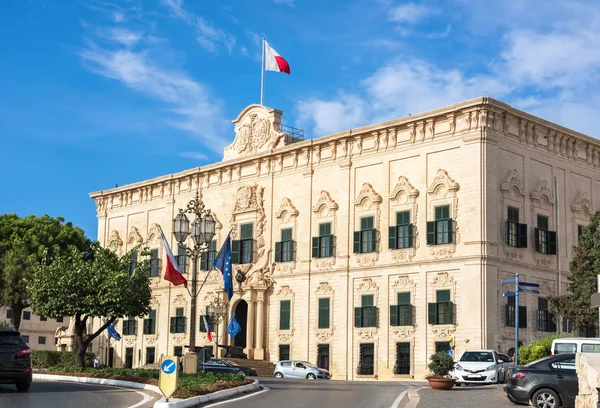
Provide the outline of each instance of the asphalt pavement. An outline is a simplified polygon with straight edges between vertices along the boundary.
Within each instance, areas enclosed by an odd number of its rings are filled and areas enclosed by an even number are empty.
[[[269,388],[267,392],[251,394],[242,400],[236,400],[219,404],[217,408],[257,408],[274,407],[297,408],[312,408],[316,407],[333,408],[396,408],[394,404],[401,393],[409,388],[419,384],[412,382],[339,381],[315,380],[317,381],[306,380],[278,379],[259,377],[260,385]]]
[[[463,408],[482,408],[486,407],[503,408],[514,408],[515,406],[508,399],[503,389],[503,384],[497,385],[476,385],[456,387],[446,391],[435,390],[428,387],[419,390],[418,394],[420,399],[417,408],[440,408],[444,407]]]
[[[0,384],[0,407],[5,408],[104,408],[108,407],[115,408],[151,408],[155,400],[159,399],[159,396],[150,391],[126,389],[119,387],[90,384],[33,380],[29,392],[23,393],[16,392],[15,385]],[[152,399],[143,403],[145,398],[144,393]]]

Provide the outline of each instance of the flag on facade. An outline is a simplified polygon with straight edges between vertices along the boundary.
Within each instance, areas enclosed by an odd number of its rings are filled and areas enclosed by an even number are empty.
[[[187,281],[180,271],[177,263],[161,228],[160,231],[161,238],[167,257],[166,269],[164,277],[165,280],[170,281],[174,285],[178,285],[183,284],[187,289]]]
[[[289,64],[286,59],[280,56],[265,40],[265,69],[268,70],[286,73],[290,75],[290,68]]]
[[[120,334],[117,332],[113,325],[114,324],[110,324],[107,329],[108,333],[111,337],[117,341],[119,341],[121,338]],[[108,318],[107,321],[108,323]]]
[[[233,293],[233,280],[232,276],[231,253],[231,231],[227,237],[224,243],[216,257],[214,263],[215,268],[222,272],[224,280],[224,290],[228,296],[228,300],[231,300]]]
[[[204,325],[206,329],[207,335],[207,339],[208,337],[209,342],[212,342],[213,341],[209,324],[208,323],[207,319],[205,315],[202,315],[203,321],[204,321]]]
[[[233,340],[237,334],[241,331],[241,327],[235,318],[235,315],[233,315],[227,327],[227,331],[230,335]]]

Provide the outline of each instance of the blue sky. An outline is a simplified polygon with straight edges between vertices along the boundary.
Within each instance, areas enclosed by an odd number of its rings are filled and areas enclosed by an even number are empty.
[[[4,0],[0,6],[0,130],[2,157],[0,167],[3,177],[0,212],[61,216],[81,227],[94,239],[97,232],[95,205],[87,193],[221,161],[223,148],[233,140],[232,120],[246,105],[258,102],[260,93],[260,37],[264,37],[290,63],[292,75],[267,72],[265,104],[283,110],[283,122],[304,129],[307,137],[318,137],[332,132],[415,113],[483,95],[495,97],[521,109],[595,137],[599,126],[600,10],[593,0],[505,0],[501,2],[446,0],[415,2],[384,0],[330,1],[308,0],[143,0],[104,1]]]

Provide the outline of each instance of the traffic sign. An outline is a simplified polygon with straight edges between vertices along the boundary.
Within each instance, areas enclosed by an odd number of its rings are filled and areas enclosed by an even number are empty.
[[[536,283],[523,282],[519,282],[519,285],[522,286],[535,287],[539,288],[540,286],[540,284]]]
[[[502,279],[501,284],[515,283],[516,281],[516,279],[514,278],[513,279],[509,279],[503,280]]]
[[[524,289],[520,289],[519,292],[526,293],[535,294],[539,294],[540,292],[536,290]]]
[[[516,293],[514,292],[507,292],[502,294],[504,295],[502,296],[507,297],[511,297],[516,295]]]
[[[160,368],[159,383],[159,387],[161,391],[165,397],[167,401],[173,394],[176,390],[178,385],[179,365],[177,356],[165,356],[161,356]]]

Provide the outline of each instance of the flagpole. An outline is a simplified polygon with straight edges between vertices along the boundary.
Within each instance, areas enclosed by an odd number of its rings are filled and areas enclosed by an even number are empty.
[[[261,48],[262,52],[261,57],[261,89],[260,104],[263,105],[264,99],[264,93],[265,71],[265,39],[263,36],[262,40],[262,44]]]

